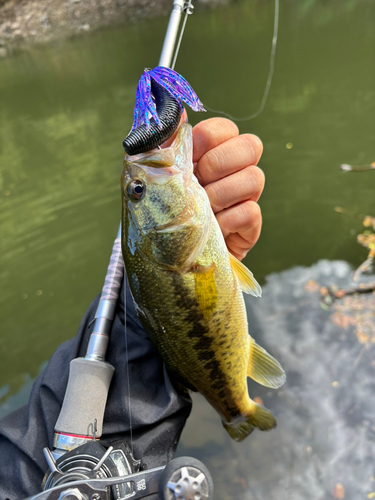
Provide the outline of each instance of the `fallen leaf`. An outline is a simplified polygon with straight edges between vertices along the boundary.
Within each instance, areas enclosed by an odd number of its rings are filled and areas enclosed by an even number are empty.
[[[366,216],[363,221],[363,225],[366,227],[374,226],[372,225],[375,223],[375,219],[374,218],[370,216]]]
[[[307,292],[309,292],[313,293],[318,291],[320,287],[318,283],[312,279],[310,279],[306,284],[304,288]]]
[[[360,330],[357,329],[356,331],[356,335],[358,340],[361,344],[365,344],[369,342],[370,338],[369,335],[366,334]]]
[[[338,326],[345,330],[352,324],[353,324],[353,318],[347,315],[340,312],[336,312],[332,314],[330,318],[332,322],[333,323]]]
[[[340,499],[341,500],[345,498],[345,490],[344,486],[340,483],[336,483],[336,484],[332,493],[334,498],[336,499]]]

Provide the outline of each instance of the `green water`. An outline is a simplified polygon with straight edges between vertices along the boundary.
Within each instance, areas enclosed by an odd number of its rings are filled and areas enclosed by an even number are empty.
[[[119,180],[122,168],[122,140],[131,126],[135,87],[143,68],[156,66],[168,18],[161,18],[139,24],[100,31],[45,47],[33,48],[0,60],[0,300],[1,321],[0,342],[0,394],[3,414],[26,402],[32,381],[58,345],[75,334],[84,311],[101,288],[120,217]],[[258,118],[238,124],[242,132],[253,132],[261,137],[265,150],[260,165],[266,173],[266,188],[261,200],[264,225],[260,241],[248,256],[247,263],[262,284],[267,275],[302,265],[310,266],[321,259],[344,260],[356,267],[367,254],[356,242],[356,234],[361,231],[361,215],[375,214],[375,172],[343,173],[338,167],[343,163],[359,165],[375,162],[375,29],[375,2],[363,0],[288,0],[282,2],[274,78],[265,110]],[[239,0],[212,10],[198,9],[188,24],[176,69],[191,82],[203,103],[238,116],[254,113],[259,107],[268,73],[273,23],[273,1]],[[350,217],[333,211],[335,206],[342,206],[355,215]],[[190,113],[190,121],[195,124],[203,116]]]

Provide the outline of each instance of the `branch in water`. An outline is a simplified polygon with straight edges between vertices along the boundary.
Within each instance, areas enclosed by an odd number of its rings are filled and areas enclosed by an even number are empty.
[[[343,164],[339,167],[345,172],[358,172],[362,171],[375,170],[375,162],[374,162],[369,165],[359,166],[354,166],[347,164]]]

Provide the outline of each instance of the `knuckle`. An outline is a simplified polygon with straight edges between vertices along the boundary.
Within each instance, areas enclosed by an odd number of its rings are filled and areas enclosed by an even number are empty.
[[[239,130],[237,125],[232,121],[231,120],[226,118],[225,118],[220,117],[216,118],[217,122],[215,125],[225,131],[232,136],[235,136],[239,134]]]
[[[240,136],[243,143],[243,146],[251,159],[251,162],[257,163],[262,155],[263,150],[263,146],[262,142],[258,136],[251,134],[244,134]]]
[[[255,169],[257,173],[256,175],[258,176],[258,181],[261,188],[261,191],[263,191],[265,184],[265,175],[262,169],[257,166],[255,166]]]
[[[210,184],[205,187],[208,197],[210,201],[211,207],[214,213],[221,211],[223,207],[220,202],[221,197],[221,188],[219,184],[220,183],[214,183]]]
[[[217,150],[216,149],[212,149],[205,154],[203,158],[204,171],[208,174],[208,177],[212,177],[215,172],[217,172],[220,165],[220,158]]]
[[[243,193],[243,200],[252,200],[256,202],[259,198],[263,190],[265,178],[263,173],[258,167],[254,166],[250,166],[243,169],[239,174],[239,179],[238,179],[241,183],[241,189]]]
[[[254,202],[249,202],[248,207],[248,220],[247,231],[245,231],[246,235],[246,239],[248,244],[247,250],[250,250],[256,243],[259,237],[262,225],[262,219],[261,210],[258,204]]]
[[[244,219],[246,220],[248,227],[253,227],[258,225],[261,224],[262,220],[261,208],[260,207],[256,202],[250,200],[250,201],[245,202],[243,205],[244,215]]]
[[[246,168],[242,170],[240,174],[243,186],[245,188],[246,192],[246,197],[250,198],[255,195],[257,194],[258,188],[258,183],[256,177],[256,175],[253,170],[252,167],[246,167]]]
[[[265,177],[264,173],[259,167],[255,166],[252,166],[247,169],[248,170],[247,175],[249,176],[253,191],[254,195],[256,196],[260,196],[260,195],[263,190],[265,183]]]
[[[241,261],[245,258],[248,252],[248,250],[237,250],[238,259]]]
[[[239,130],[236,124],[227,118],[215,117],[214,118],[210,118],[202,121],[195,125],[194,129],[201,132],[205,132],[209,134],[216,134],[219,132],[223,133],[228,136],[234,136],[239,134]]]

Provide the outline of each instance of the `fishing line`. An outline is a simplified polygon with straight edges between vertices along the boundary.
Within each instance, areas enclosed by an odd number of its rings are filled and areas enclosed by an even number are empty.
[[[279,0],[275,0],[274,26],[270,59],[270,66],[267,80],[262,100],[259,108],[256,112],[251,115],[244,117],[235,117],[223,111],[214,109],[204,104],[205,108],[209,111],[221,114],[232,120],[237,121],[248,121],[258,116],[263,112],[268,96],[274,72],[274,65],[276,50],[278,36],[279,14]]]
[[[194,6],[192,5],[191,0],[190,0],[186,2],[184,8],[185,14],[179,37],[175,51],[172,64],[171,63],[170,69],[174,69],[179,51],[182,40],[182,39],[187,21],[189,15],[193,14],[194,10]]]
[[[126,287],[127,281],[125,267],[124,268],[124,319],[125,341],[126,364],[127,378],[127,382],[128,404],[129,422],[130,440],[130,447],[133,455],[133,436],[131,408],[131,394],[130,390],[129,363],[128,345],[127,326],[127,291]]]

